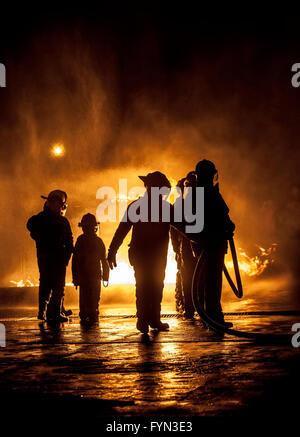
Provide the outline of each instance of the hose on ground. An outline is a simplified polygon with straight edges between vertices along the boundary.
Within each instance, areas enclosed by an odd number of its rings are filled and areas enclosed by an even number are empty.
[[[211,318],[206,312],[204,308],[205,277],[207,266],[207,252],[205,248],[200,255],[194,272],[192,284],[192,295],[194,306],[202,321],[210,328],[216,332],[222,334],[226,334],[240,338],[244,338],[258,342],[268,344],[291,344],[292,334],[263,333],[242,331],[230,328]],[[287,312],[276,312],[277,315],[283,314]]]

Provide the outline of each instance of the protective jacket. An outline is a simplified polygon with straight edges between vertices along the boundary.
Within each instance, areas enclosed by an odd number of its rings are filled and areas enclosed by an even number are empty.
[[[68,265],[73,249],[73,238],[71,228],[67,218],[54,213],[45,207],[44,210],[38,214],[31,217],[27,223],[27,228],[30,232],[31,237],[35,240],[38,259],[47,259],[45,258],[55,259],[59,263],[66,265]]]

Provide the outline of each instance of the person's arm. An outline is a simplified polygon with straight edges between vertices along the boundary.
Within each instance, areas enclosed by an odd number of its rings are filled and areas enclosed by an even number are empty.
[[[175,253],[178,253],[180,249],[180,240],[183,238],[188,236],[185,231],[186,225],[188,224],[185,220],[184,215],[182,209],[182,214],[181,221],[179,221],[175,220],[175,209],[178,208],[176,201],[175,204],[171,206],[170,228],[171,241],[172,243],[173,249]],[[178,204],[181,209],[182,205],[183,204],[179,203]]]
[[[33,240],[37,240],[39,235],[39,221],[37,216],[32,216],[28,221],[26,226],[30,233],[30,235]]]
[[[170,226],[170,234],[172,246],[175,253],[175,259],[177,263],[179,262],[180,258],[180,244],[181,240],[183,237],[181,233],[175,228],[172,226]]]
[[[101,263],[102,275],[103,281],[104,281],[108,282],[109,278],[109,271],[110,271],[108,262],[106,258],[106,249],[104,244],[101,240],[100,247],[100,257]]]
[[[72,260],[72,277],[74,286],[77,287],[79,284],[80,286],[80,263],[81,265],[80,258],[80,243],[77,239],[74,250]]]
[[[222,221],[225,233],[227,237],[227,238],[231,238],[233,235],[235,229],[235,225],[230,218],[229,213],[229,208],[220,193],[218,193],[219,209],[220,213],[219,211],[220,216],[223,216]]]
[[[65,231],[65,238],[66,256],[66,264],[68,264],[74,249],[73,242],[73,236],[70,224],[68,220],[66,218]]]
[[[129,220],[128,213],[129,205],[126,212],[115,233],[112,240],[108,250],[108,255],[107,260],[110,268],[112,269],[117,266],[116,259],[116,255],[118,250],[122,243],[123,243],[124,239],[130,230],[132,226],[132,222]]]

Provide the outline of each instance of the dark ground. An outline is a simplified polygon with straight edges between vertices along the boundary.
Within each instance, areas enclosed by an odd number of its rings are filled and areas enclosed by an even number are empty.
[[[0,349],[0,392],[8,412],[20,406],[22,412],[40,409],[45,413],[60,404],[65,412],[66,406],[71,406],[73,413],[80,412],[81,417],[86,414],[99,419],[103,426],[112,419],[125,420],[130,417],[137,420],[154,417],[185,420],[192,417],[196,424],[199,418],[221,420],[238,418],[282,421],[293,418],[297,408],[295,400],[300,388],[299,379],[300,351],[290,346],[270,345],[260,345],[225,335],[224,339],[203,329],[198,319],[192,322],[172,316],[167,319],[170,325],[170,332],[151,333],[149,341],[145,341],[135,328],[136,319],[127,315],[134,315],[134,307],[114,309],[103,307],[99,325],[88,328],[81,326],[76,312],[69,322],[59,327],[50,327],[45,323],[39,323],[35,318],[35,309],[1,309],[0,322],[6,326],[7,346]],[[298,322],[294,318],[272,317],[229,317],[238,329],[289,333],[292,323]],[[173,313],[172,308],[164,307],[164,313]]]

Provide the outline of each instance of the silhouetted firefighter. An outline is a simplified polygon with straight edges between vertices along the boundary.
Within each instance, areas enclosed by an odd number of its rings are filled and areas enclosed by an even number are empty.
[[[136,201],[132,202],[128,207],[126,212],[116,231],[109,248],[108,255],[109,266],[112,268],[116,267],[116,254],[125,237],[132,227],[132,237],[129,246],[129,260],[135,271],[136,287],[137,329],[146,335],[149,330],[149,326],[154,329],[161,330],[169,329],[168,323],[162,323],[160,319],[161,303],[162,299],[169,238],[170,220],[166,221],[162,221],[162,213],[165,207],[169,211],[173,209],[170,204],[163,199],[163,194],[159,194],[157,203],[158,211],[154,211],[154,207],[150,204],[153,197],[152,187],[167,187],[169,190],[171,186],[165,175],[159,172],[150,173],[146,176],[139,176],[146,188],[146,193]],[[154,213],[158,213],[157,220],[152,220]],[[143,213],[147,209],[147,216]]]
[[[235,226],[229,217],[229,209],[219,191],[218,176],[217,170],[212,162],[204,159],[196,164],[197,186],[204,187],[204,230],[198,234],[196,238],[197,243],[192,245],[195,251],[199,256],[203,249],[206,249],[207,262],[205,276],[205,283],[201,284],[199,288],[203,287],[204,291],[204,308],[207,315],[218,322],[229,326],[233,325],[229,322],[225,322],[221,304],[222,280],[225,253],[227,253],[228,239],[232,236]]]
[[[175,294],[176,312],[183,313],[185,309],[184,296],[183,286],[182,279],[181,271],[182,265],[181,248],[181,244],[183,235],[179,230],[172,226],[171,226],[170,230],[170,234],[172,246],[173,250],[175,254],[175,260],[177,264],[177,268],[175,290]],[[184,177],[178,181],[176,186],[181,190],[181,196],[183,196],[184,183],[185,179]]]
[[[46,200],[43,211],[29,219],[27,223],[27,227],[31,236],[36,242],[38,265],[40,274],[39,295],[39,309],[38,318],[45,321],[45,314],[48,321],[54,321],[63,322],[68,320],[62,312],[66,270],[69,261],[73,250],[73,238],[71,228],[68,220],[64,216],[67,206],[67,194],[60,190],[54,190],[46,197],[40,196]]]
[[[197,260],[193,253],[191,242],[184,234],[174,227],[172,225],[171,230],[171,239],[178,270],[176,277],[176,288],[175,290],[176,306],[177,311],[183,312],[186,318],[193,318],[195,310],[192,299],[192,279]],[[194,173],[190,172],[187,177],[178,181],[177,185],[181,190],[183,194],[184,186],[188,187],[195,185],[196,177]]]
[[[73,284],[80,287],[79,294],[80,318],[83,323],[89,323],[98,320],[99,312],[99,306],[101,287],[101,279],[106,282],[109,280],[109,267],[106,258],[106,249],[102,239],[97,236],[98,229],[100,224],[92,214],[87,214],[82,217],[81,223],[78,224],[83,229],[83,234],[79,236],[76,242],[72,262]]]

